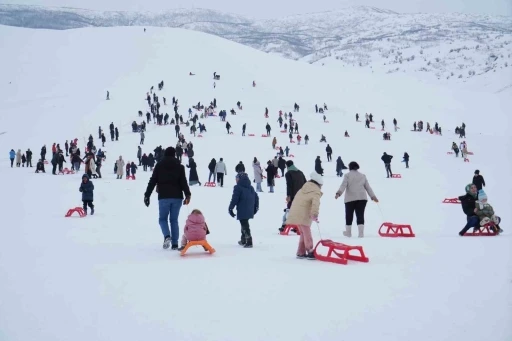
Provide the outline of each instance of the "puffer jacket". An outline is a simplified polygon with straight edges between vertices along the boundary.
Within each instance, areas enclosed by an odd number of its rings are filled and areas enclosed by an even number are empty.
[[[16,155],[16,152],[13,150],[12,149],[9,153],[9,157],[10,159],[14,159]]]
[[[262,167],[261,169],[260,162],[258,161],[254,163],[253,162],[254,178],[255,183],[260,183],[262,182],[263,172]]]
[[[319,215],[320,199],[323,194],[319,185],[311,181],[307,181],[296,194],[291,206],[287,217],[286,224],[291,225],[301,225],[310,226],[312,221],[310,217]]]
[[[207,229],[204,217],[202,214],[193,213],[189,215],[186,221],[184,231],[185,236],[188,241],[200,241],[206,239],[206,235]]]
[[[494,215],[495,214],[492,206],[488,204],[483,204],[481,209],[480,205],[481,204],[477,202],[475,206],[476,210],[475,214],[479,217],[480,220],[487,217],[488,218],[492,218]]]
[[[341,196],[345,191],[345,195],[344,202],[346,203],[359,200],[368,200],[367,193],[372,197],[376,197],[365,175],[361,173],[356,170],[351,170],[344,176],[343,181],[339,189],[336,194]]]
[[[79,190],[82,194],[82,200],[85,201],[93,201],[94,197],[93,193],[94,189],[94,186],[92,182],[87,174],[84,174],[82,178],[86,178],[87,180],[84,184],[83,181],[80,185]]]

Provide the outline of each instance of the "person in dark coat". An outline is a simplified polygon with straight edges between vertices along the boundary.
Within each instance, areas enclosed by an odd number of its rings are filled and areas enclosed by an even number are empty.
[[[148,166],[150,169],[150,171],[153,171],[153,167],[155,166],[155,159],[152,153],[151,152],[148,156]]]
[[[274,178],[277,172],[276,167],[275,168],[271,161],[267,161],[267,166],[265,170],[267,175],[267,185],[269,188],[269,193],[274,193]]]
[[[486,186],[485,181],[482,175],[480,175],[480,171],[479,170],[475,170],[474,175],[472,182],[477,188],[477,190],[481,190]]]
[[[332,161],[332,149],[329,144],[328,144],[326,148],[327,160],[328,162]]]
[[[192,186],[198,184],[201,186],[201,183],[198,178],[197,167],[197,165],[192,157],[189,157],[189,161],[188,165],[185,166],[190,169],[189,174],[189,186]]]
[[[343,162],[340,156],[339,156],[336,161],[336,172],[338,177],[342,177],[343,175],[342,170],[344,170],[348,169]]]
[[[286,161],[280,156],[278,160],[278,167],[281,171],[281,176],[283,177],[285,176],[284,171],[286,167]]]
[[[147,171],[148,163],[148,156],[144,153],[141,158],[142,165],[143,167],[143,171]]]
[[[409,168],[409,154],[406,152],[405,151],[403,158],[403,162],[405,162],[406,166],[406,168]]]
[[[239,164],[236,165],[235,170],[236,173],[245,173],[245,167],[242,161],[240,161]]]
[[[212,175],[213,177],[213,183],[217,182],[216,181],[216,171],[215,173],[216,166],[216,162],[215,158],[212,158],[212,159],[208,166],[209,172],[208,182],[212,182],[211,179]]]
[[[159,223],[164,239],[163,248],[167,250],[172,242],[172,250],[178,250],[178,238],[180,238],[178,221],[179,213],[182,205],[188,205],[191,198],[191,193],[188,185],[184,166],[175,158],[175,148],[169,147],[165,150],[163,159],[157,164],[149,181],[144,197],[144,203],[148,208],[150,204],[150,197],[155,187],[157,187],[158,198],[159,202]],[[170,220],[171,230],[169,230],[169,222]],[[184,194],[186,199],[183,201]]]
[[[94,215],[94,206],[93,202],[94,198],[93,192],[94,190],[94,186],[92,182],[87,174],[82,175],[82,181],[79,190],[82,194],[83,208],[85,214],[87,214],[87,207],[91,207],[91,215]]]
[[[136,164],[133,162],[131,162],[130,167],[131,172],[132,176],[135,176],[136,172],[138,168]]]
[[[182,147],[178,144],[176,148],[176,156],[178,160],[178,161],[182,162],[183,151]]]
[[[287,196],[286,200],[288,204],[287,203],[287,208],[290,208],[294,198],[297,193],[307,181],[305,176],[302,171],[298,170],[294,164],[292,160],[286,161],[287,171],[285,175],[286,184],[287,188]]]
[[[47,152],[46,146],[44,145],[41,149],[41,154],[40,152],[41,158],[41,159],[44,163],[45,159],[45,156]]]
[[[480,221],[479,217],[475,213],[475,205],[478,199],[478,192],[477,187],[473,184],[468,184],[465,188],[466,194],[457,198],[461,201],[461,206],[463,211],[466,216],[467,223],[464,227],[459,233],[460,236],[462,236],[471,228],[478,229],[480,225]]]
[[[118,141],[119,136],[119,132],[117,127],[115,127],[115,140]]]
[[[253,241],[250,229],[249,219],[253,219],[259,208],[259,197],[252,186],[248,176],[246,173],[237,173],[236,180],[237,184],[234,186],[231,201],[228,209],[229,213],[233,218],[235,217],[240,221],[241,229],[241,240],[237,243],[245,248],[253,248]],[[236,208],[237,210],[236,214],[232,211]]]
[[[390,164],[393,157],[392,155],[388,155],[388,154],[384,152],[382,157],[381,158],[382,161],[384,162],[386,171],[387,173],[387,178],[391,178],[389,177],[393,175]]]
[[[30,147],[26,152],[26,157],[27,167],[32,167],[32,154],[33,154],[31,150],[30,151]]]
[[[323,176],[324,171],[321,165],[322,161],[321,162],[320,156],[316,156],[318,157],[315,160],[315,169],[316,173],[317,173]]]
[[[36,168],[35,173],[37,173],[41,172],[45,173],[44,162],[44,161],[40,159],[36,165]]]

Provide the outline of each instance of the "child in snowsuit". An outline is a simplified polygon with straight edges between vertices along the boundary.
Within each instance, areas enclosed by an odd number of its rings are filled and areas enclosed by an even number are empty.
[[[497,216],[496,216],[493,208],[487,201],[487,196],[483,190],[478,190],[478,199],[475,206],[475,213],[480,220],[480,226],[484,227],[483,226],[491,222],[495,224],[495,226],[491,226],[491,230],[493,230],[500,234],[503,230],[499,226],[501,219]]]
[[[188,217],[185,224],[184,233],[181,242],[181,246],[178,250],[180,251],[184,249],[188,242],[189,241],[201,241],[206,240],[206,235],[209,234],[209,230],[201,211],[195,208]],[[207,251],[206,247],[204,251]]]
[[[91,215],[95,214],[94,213],[93,196],[94,186],[92,182],[87,174],[82,175],[82,182],[80,186],[79,191],[82,193],[83,209],[86,215],[87,213],[87,207],[89,206],[91,209]]]
[[[127,162],[126,167],[126,178],[128,179],[130,176],[131,165],[130,162]]]

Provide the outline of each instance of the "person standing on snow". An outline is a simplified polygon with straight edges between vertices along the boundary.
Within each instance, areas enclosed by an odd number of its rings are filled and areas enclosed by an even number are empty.
[[[323,183],[323,179],[317,172],[312,172],[310,176],[311,180],[305,183],[297,193],[291,205],[285,225],[294,225],[298,226],[300,236],[299,243],[296,255],[297,259],[306,259],[315,260],[313,240],[311,232],[311,225],[313,221],[318,222],[320,203],[320,199],[323,194],[321,190]]]
[[[274,193],[274,184],[275,186],[274,177],[275,177],[277,173],[277,169],[270,160],[267,163],[267,168],[265,169],[267,178],[267,185],[269,188],[269,193]]]
[[[159,202],[159,223],[164,238],[163,249],[168,249],[170,245],[172,250],[178,250],[179,227],[178,220],[180,210],[182,205],[189,205],[191,198],[191,193],[188,185],[184,166],[175,158],[175,150],[172,146],[165,149],[163,160],[157,163],[148,184],[144,197],[144,203],[148,208],[150,204],[150,197],[155,187],[157,187],[158,198]],[[169,231],[169,220],[171,225]],[[184,194],[186,198],[183,200]]]
[[[342,177],[343,175],[342,171],[346,169],[348,169],[347,168],[343,162],[340,156],[339,156],[336,161],[336,172],[338,177]]]
[[[185,166],[190,169],[189,174],[189,186],[192,186],[198,184],[201,186],[201,183],[198,178],[197,167],[197,165],[192,157],[189,156],[189,161],[188,165]]]
[[[406,152],[405,151],[403,158],[403,162],[405,162],[406,166],[406,168],[409,168],[409,154]]]
[[[281,177],[283,177],[285,176],[284,171],[286,167],[286,162],[282,157],[281,155],[278,160],[278,167],[281,171]]]
[[[332,161],[332,149],[328,143],[326,149],[327,158],[328,162]]]
[[[16,151],[15,153],[14,149],[10,149],[12,150],[9,153],[9,157],[11,164],[11,168],[13,168],[14,161],[16,156]]]
[[[476,186],[477,190],[481,190],[486,186],[485,181],[482,175],[480,175],[480,171],[479,170],[475,170],[473,180],[472,178],[472,183]]]
[[[259,162],[256,157],[255,157],[253,161],[254,181],[256,184],[256,192],[263,192],[261,186],[262,181],[263,177],[263,171]]]
[[[307,181],[305,176],[303,172],[297,169],[292,161],[288,160],[286,163],[287,171],[285,175],[287,194],[286,200],[287,202],[287,208],[289,209],[297,193]]]
[[[29,147],[26,152],[27,166],[28,167],[32,167],[32,152]]]
[[[141,130],[140,135],[140,145],[143,145],[144,144],[145,134],[143,130]]]
[[[241,240],[237,243],[245,248],[253,248],[253,241],[250,229],[249,220],[254,218],[259,209],[259,198],[251,184],[247,174],[245,173],[238,173],[236,179],[237,184],[234,186],[231,200],[228,209],[230,215],[240,221],[241,229]],[[236,208],[237,210],[236,214],[232,211]]]
[[[320,156],[316,156],[318,157],[315,160],[315,171],[319,174],[323,176],[323,173],[324,171],[321,165],[322,161],[321,162]]]
[[[358,171],[359,165],[353,161],[349,163],[349,173],[346,174],[340,187],[335,196],[337,200],[345,191],[345,210],[346,228],[342,235],[347,237],[351,237],[351,230],[354,213],[355,211],[358,229],[358,238],[364,238],[364,216],[365,208],[368,200],[367,193],[370,197],[372,201],[379,202],[368,182],[366,176]]]
[[[393,157],[392,155],[388,155],[385,151],[382,156],[381,159],[384,163],[387,174],[387,178],[389,178],[393,176],[393,175],[390,164]]]
[[[83,208],[85,215],[87,215],[87,207],[91,207],[91,215],[94,215],[95,209],[94,211],[94,206],[93,202],[94,198],[93,192],[94,190],[94,186],[92,182],[87,174],[82,175],[82,181],[80,185],[79,190],[82,194]]]
[[[211,178],[213,175],[213,181],[215,184],[216,180],[216,174],[215,170],[216,166],[216,161],[213,157],[208,166],[209,171],[208,182],[211,183]]]
[[[124,172],[125,162],[122,158],[122,156],[119,156],[119,158],[116,162],[117,169],[116,173],[117,175],[117,179],[122,179]]]
[[[21,160],[22,156],[21,151],[19,148],[16,154],[16,167],[20,167],[21,165]]]

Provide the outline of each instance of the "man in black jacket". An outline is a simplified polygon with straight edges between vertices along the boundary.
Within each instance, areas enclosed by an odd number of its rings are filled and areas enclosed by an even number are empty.
[[[307,181],[305,176],[302,171],[298,170],[294,165],[293,161],[290,160],[286,161],[287,171],[285,175],[287,191],[287,208],[290,208],[294,198],[297,193]]]
[[[475,186],[476,186],[477,190],[481,190],[486,186],[485,181],[482,175],[481,176],[479,170],[475,170],[474,175],[472,182]]]
[[[393,176],[391,169],[390,164],[393,157],[392,155],[388,155],[385,151],[382,156],[381,159],[384,163],[387,174],[387,178],[389,178]]]
[[[236,173],[245,173],[245,167],[242,161],[240,161],[239,164],[236,165],[235,170]]]
[[[461,206],[463,211],[466,215],[467,223],[463,229],[459,233],[460,236],[462,236],[471,228],[478,229],[480,221],[478,217],[475,213],[475,205],[478,198],[478,192],[477,187],[473,184],[468,184],[465,188],[466,194],[457,198],[461,201]]]
[[[150,203],[150,197],[155,186],[157,187],[158,198],[159,202],[159,222],[164,238],[163,248],[167,250],[172,241],[172,249],[177,251],[178,247],[179,229],[178,220],[180,209],[182,205],[183,192],[185,195],[184,205],[188,205],[191,197],[191,193],[188,185],[184,167],[180,163],[175,156],[175,148],[169,147],[165,150],[163,159],[157,163],[148,184],[144,197],[144,203],[148,208]],[[170,221],[171,229],[169,232],[169,222]]]

